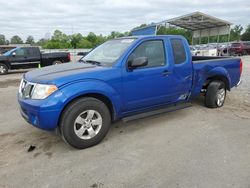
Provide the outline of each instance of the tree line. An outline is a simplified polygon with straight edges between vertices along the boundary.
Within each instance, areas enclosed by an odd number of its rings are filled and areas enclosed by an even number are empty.
[[[80,33],[68,35],[59,30],[55,30],[51,38],[47,39],[43,38],[37,41],[35,41],[33,36],[29,35],[24,42],[21,37],[17,35],[11,37],[10,41],[6,39],[4,35],[0,34],[0,45],[17,44],[28,44],[32,45],[41,46],[45,49],[63,49],[74,48],[72,49],[81,48],[92,48],[106,41],[107,40],[119,37],[130,36],[132,32],[128,32],[120,33],[122,32],[113,31],[107,36],[100,35],[96,35],[94,32],[90,32],[87,36],[84,36]],[[250,41],[250,23],[242,34],[243,28],[240,24],[233,27],[230,32],[230,37],[229,41]],[[183,29],[175,27],[168,27],[162,26],[157,30],[157,35],[168,35],[166,34],[175,35],[181,35],[185,37],[190,44],[192,39],[192,35],[190,31]],[[225,35],[219,37],[219,42],[227,42],[229,36]],[[210,42],[217,42],[218,38],[212,35],[209,39]],[[209,38],[203,37],[200,43],[207,43]],[[135,28],[140,28],[146,26],[146,24],[143,24]]]

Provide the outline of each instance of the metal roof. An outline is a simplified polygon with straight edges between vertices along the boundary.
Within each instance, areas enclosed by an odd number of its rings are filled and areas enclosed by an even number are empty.
[[[186,29],[193,31],[206,29],[232,25],[232,23],[215,17],[199,12],[195,12],[190,14],[189,14],[174,18],[157,23],[157,25],[164,24],[162,23],[167,23]]]

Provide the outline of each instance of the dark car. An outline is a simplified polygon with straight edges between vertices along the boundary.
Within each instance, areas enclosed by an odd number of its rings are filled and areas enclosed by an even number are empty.
[[[229,54],[232,55],[250,55],[250,42],[238,42],[236,43],[232,43],[229,49]]]
[[[37,47],[17,47],[5,53],[1,56],[0,57],[0,75],[3,74],[7,74],[8,70],[19,69],[33,68],[38,67],[38,66],[43,67],[51,65],[60,64],[70,62],[70,53],[65,52],[45,53],[41,53],[39,48]]]

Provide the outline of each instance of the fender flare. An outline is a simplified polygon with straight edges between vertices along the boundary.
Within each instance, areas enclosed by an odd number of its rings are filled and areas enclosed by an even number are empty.
[[[101,95],[105,97],[111,102],[112,106],[113,113],[114,119],[117,119],[121,113],[121,107],[122,105],[121,98],[117,91],[103,81],[99,80],[95,80],[91,79],[92,80],[83,80],[71,83],[69,83],[60,88],[59,86],[60,91],[61,90],[65,97],[65,101],[63,101],[63,109],[71,102],[79,97],[88,95],[95,94]]]
[[[208,83],[213,80],[220,80],[224,82],[225,82],[227,88],[230,92],[231,85],[231,81],[230,76],[228,72],[225,68],[221,67],[217,67],[215,68],[214,68],[208,72],[207,82],[208,81],[209,81]]]

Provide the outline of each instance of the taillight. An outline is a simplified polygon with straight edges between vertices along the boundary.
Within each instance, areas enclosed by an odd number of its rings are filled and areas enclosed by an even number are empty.
[[[242,60],[240,60],[240,74],[242,74],[243,64]]]
[[[68,53],[68,61],[71,61],[70,53]]]

